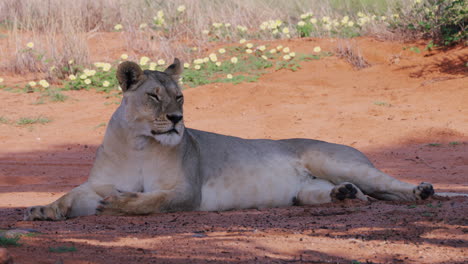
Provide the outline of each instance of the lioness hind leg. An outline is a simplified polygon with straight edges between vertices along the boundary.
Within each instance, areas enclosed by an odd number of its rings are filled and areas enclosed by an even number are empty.
[[[314,179],[305,184],[298,193],[297,198],[297,203],[300,205],[311,205],[327,203],[336,201],[340,201],[346,199],[355,199],[355,198],[366,201],[368,200],[367,198],[358,187],[351,183],[347,182],[335,185],[328,181],[319,179]]]
[[[335,184],[339,184],[345,182],[350,182],[354,184],[366,194],[378,199],[389,200],[403,200],[408,201],[425,199],[433,195],[434,191],[432,187],[429,183],[423,183],[417,186],[409,183],[403,182],[386,174],[374,167],[367,157],[359,151],[351,147],[342,145],[323,142],[308,145],[301,156],[306,167],[312,174],[318,178],[330,181]]]

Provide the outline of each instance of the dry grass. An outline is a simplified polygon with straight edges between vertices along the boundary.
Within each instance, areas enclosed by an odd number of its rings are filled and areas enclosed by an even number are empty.
[[[359,70],[362,69],[369,67],[370,65],[364,58],[362,55],[361,51],[355,44],[350,41],[340,41],[336,50],[336,55],[339,57],[344,59],[351,64],[354,68]]]
[[[121,24],[124,32],[123,37],[129,54],[149,56],[169,60],[176,56],[186,59],[195,55],[191,48],[196,47],[200,50],[216,37],[221,41],[230,42],[243,38],[270,39],[286,37],[286,34],[272,35],[271,32],[258,30],[262,22],[273,19],[279,19],[291,29],[291,37],[296,36],[295,27],[302,13],[313,12],[315,17],[320,18],[326,16],[339,18],[345,15],[356,21],[358,11],[374,11],[382,14],[389,11],[393,5],[403,0],[292,0],[288,1],[276,0],[238,0],[234,1],[214,0],[186,0],[164,1],[130,0],[43,0],[39,1],[17,0],[1,0],[0,5],[0,25],[7,28],[7,48],[0,52],[1,57],[0,66],[3,70],[19,73],[30,72],[40,72],[46,74],[50,82],[70,72],[68,61],[73,60],[75,64],[86,65],[90,63],[88,41],[96,32],[105,32],[114,31],[115,24]],[[230,27],[226,32],[206,36],[201,31],[213,29],[212,23],[230,23]],[[161,27],[156,27],[153,18],[161,9],[164,13],[165,25]],[[370,32],[377,27],[375,23],[362,28],[362,32]],[[25,44],[31,41],[35,44],[33,51],[24,49]],[[185,5],[186,11],[181,13],[176,10],[179,5]],[[237,26],[247,27],[248,31],[242,32],[238,30]],[[140,28],[140,24],[148,24],[144,29]]]

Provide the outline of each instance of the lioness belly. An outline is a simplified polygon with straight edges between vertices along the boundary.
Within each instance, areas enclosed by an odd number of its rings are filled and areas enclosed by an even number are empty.
[[[306,169],[294,162],[286,161],[280,157],[269,159],[268,162],[257,163],[257,160],[227,167],[223,170],[219,176],[213,177],[204,183],[202,187],[202,197],[199,210],[206,211],[252,208],[278,207],[291,205],[303,182],[309,180],[311,176]]]

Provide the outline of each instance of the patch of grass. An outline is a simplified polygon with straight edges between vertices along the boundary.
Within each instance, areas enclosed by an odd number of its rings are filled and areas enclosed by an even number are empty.
[[[101,123],[94,127],[94,129],[97,129],[101,127],[105,127],[107,125],[104,121],[103,123]]]
[[[69,247],[65,246],[60,246],[58,247],[49,247],[49,252],[60,253],[74,252],[78,250],[73,246]]]
[[[417,205],[415,204],[410,205],[406,206],[410,209],[413,209],[417,207]]]
[[[47,98],[50,102],[64,102],[69,97],[60,92],[60,90],[54,89],[47,89],[41,93],[41,97],[39,99]]]
[[[448,143],[450,144],[448,145],[453,146],[460,145],[461,143],[457,141],[453,141]]]
[[[432,208],[438,208],[442,207],[442,205],[439,201],[436,205],[431,204],[433,203],[426,204],[427,207]]]
[[[10,123],[9,119],[6,118],[2,116],[0,116],[0,124],[9,124]]]
[[[427,146],[434,147],[439,147],[442,145],[439,143],[430,143],[426,145],[429,145]]]
[[[20,118],[17,122],[18,125],[24,125],[41,124],[45,124],[51,122],[52,120],[46,117],[38,117],[34,118],[26,117],[22,117],[24,118]]]
[[[380,101],[376,101],[375,100],[374,105],[381,106],[390,106],[390,104],[386,102]]]
[[[424,212],[420,214],[425,217],[430,217],[434,216],[434,213],[428,212]]]
[[[21,243],[17,242],[20,240],[20,236],[13,237],[13,238],[4,237],[0,236],[0,246],[21,246]]]

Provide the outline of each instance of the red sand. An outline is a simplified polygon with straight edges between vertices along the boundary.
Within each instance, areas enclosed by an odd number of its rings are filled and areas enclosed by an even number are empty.
[[[7,247],[16,263],[54,263],[61,259],[66,263],[177,263],[212,262],[235,263],[243,262],[262,263],[350,263],[354,260],[371,263],[466,263],[468,252],[468,198],[439,198],[415,203],[375,202],[369,204],[355,201],[315,206],[221,212],[188,212],[137,217],[82,217],[61,222],[26,222],[21,219],[24,207],[49,203],[86,180],[97,148],[102,139],[105,128],[119,98],[105,98],[105,94],[82,91],[67,92],[69,99],[62,103],[33,104],[39,95],[0,91],[0,116],[15,121],[22,117],[48,116],[53,122],[42,125],[21,126],[14,124],[0,124],[0,229],[17,228],[32,228],[39,231],[40,235],[21,238],[22,247]],[[274,138],[306,137],[350,145],[363,151],[382,170],[400,179],[414,183],[425,181],[433,183],[436,191],[468,193],[468,104],[467,69],[468,49],[460,47],[445,51],[414,53],[402,47],[417,45],[385,42],[367,38],[354,40],[372,67],[357,71],[342,59],[333,56],[321,60],[302,63],[302,69],[296,72],[283,70],[265,75],[257,83],[233,84],[215,84],[185,90],[185,122],[189,127],[248,138]],[[312,52],[313,47],[319,45],[326,51],[334,51],[338,41],[309,39],[280,42],[296,52]],[[74,246],[78,251],[67,253],[50,253],[48,247]]]

